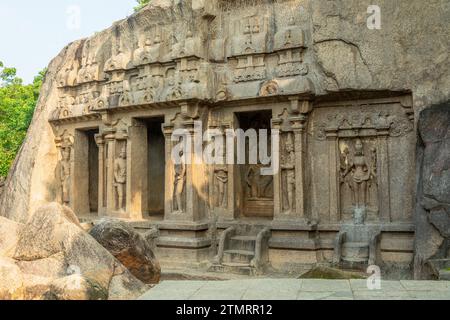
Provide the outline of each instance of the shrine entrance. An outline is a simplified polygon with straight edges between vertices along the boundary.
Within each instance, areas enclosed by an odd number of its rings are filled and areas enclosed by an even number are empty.
[[[134,202],[138,197],[132,198],[131,207],[135,207],[139,202],[140,205],[137,210],[143,219],[160,220],[164,219],[165,181],[166,164],[165,153],[165,139],[162,130],[162,125],[164,122],[164,117],[153,117],[151,118],[141,118],[135,119],[137,126],[134,127],[132,134],[135,144],[132,156],[134,160],[134,164],[133,168],[135,173],[133,177],[134,181],[134,185],[139,186],[135,193],[139,196],[139,201],[135,203]]]
[[[99,202],[99,149],[95,140],[95,135],[99,133],[99,129],[90,129],[88,130],[77,130],[76,132],[75,157],[74,163],[75,167],[74,186],[74,206],[77,211],[86,216],[98,214]]]
[[[249,218],[265,218],[273,219],[274,215],[274,177],[271,175],[261,175],[261,169],[270,165],[263,165],[259,156],[259,152],[260,140],[266,138],[261,136],[260,130],[267,130],[267,141],[262,142],[267,144],[268,155],[270,156],[271,144],[271,127],[272,111],[268,110],[262,111],[236,113],[236,128],[242,129],[245,133],[245,164],[238,164],[238,184],[240,187],[241,209],[240,207],[241,216]],[[250,154],[258,155],[255,164],[255,159]],[[239,141],[236,148],[240,149]]]
[[[148,218],[155,219],[163,219],[164,215],[165,187],[165,138],[162,131],[162,125],[164,122],[164,118],[155,117],[157,118],[148,118],[142,120],[147,129],[147,154],[148,168],[147,172],[148,186]]]

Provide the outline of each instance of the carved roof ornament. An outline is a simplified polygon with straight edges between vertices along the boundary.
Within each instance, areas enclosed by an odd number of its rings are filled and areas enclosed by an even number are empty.
[[[80,85],[86,83],[99,80],[100,78],[99,71],[99,67],[95,57],[96,54],[91,40],[87,40],[83,46],[82,53],[81,65],[77,73],[77,77],[76,84]]]
[[[111,58],[106,61],[104,69],[105,72],[117,71],[126,70],[129,63],[131,59],[129,54],[125,53],[123,47],[121,39],[116,35],[112,39],[112,54]]]
[[[146,33],[142,43],[139,48],[134,51],[133,56],[133,65],[138,66],[157,62],[160,60],[161,56],[162,43],[161,36],[161,31],[159,26],[155,26],[151,28],[150,27],[150,31]]]
[[[173,34],[171,38],[172,38],[172,42],[171,53],[170,57],[172,60],[177,59],[191,57],[195,57],[202,58],[204,55],[205,49],[202,43],[202,38],[193,32],[192,29],[188,28],[187,31],[177,34],[178,35]]]
[[[304,33],[302,29],[296,25],[295,17],[290,17],[289,20],[288,25],[275,34],[274,41],[274,47],[275,51],[280,50],[296,48],[306,48],[305,44]]]
[[[233,41],[232,56],[247,55],[257,53],[262,53],[267,51],[268,25],[268,20],[266,16],[262,16],[252,15],[254,16],[249,16],[235,22],[235,32],[236,36],[234,37]]]
[[[70,60],[68,64],[67,62],[63,67],[62,71],[58,74],[57,79],[58,87],[74,86],[77,82],[78,73],[79,65],[78,60],[74,59],[75,60]]]
[[[327,132],[330,131],[362,129],[389,130],[389,135],[392,137],[397,137],[402,136],[413,131],[415,125],[408,118],[397,115],[392,115],[385,111],[377,112],[367,112],[363,113],[359,112],[347,113],[337,113],[328,115],[326,124],[325,121],[317,126],[315,135],[317,140],[325,140],[327,136]]]

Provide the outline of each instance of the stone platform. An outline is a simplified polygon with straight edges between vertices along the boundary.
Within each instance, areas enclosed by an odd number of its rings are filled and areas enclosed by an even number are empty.
[[[408,280],[398,281],[382,281],[380,290],[369,290],[365,280],[314,280],[306,279],[302,280],[288,279],[254,279],[250,280],[212,281],[164,281],[141,297],[140,300],[450,300],[450,281],[412,281]]]

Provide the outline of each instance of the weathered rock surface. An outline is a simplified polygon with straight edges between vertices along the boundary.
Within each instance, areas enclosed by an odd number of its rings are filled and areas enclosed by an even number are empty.
[[[0,256],[7,257],[11,258],[14,254],[19,240],[18,235],[19,230],[23,227],[23,225],[7,219],[0,216]]]
[[[28,299],[39,300],[43,299],[72,300],[125,299],[134,299],[150,288],[137,279],[101,245],[80,227],[78,221],[70,209],[52,203],[37,210],[35,214],[31,215],[27,223],[22,225],[4,218],[0,219],[0,299]]]
[[[419,131],[420,141],[418,147],[418,193],[416,209],[416,241],[415,278],[436,278],[440,275],[438,269],[446,265],[445,259],[450,259],[450,102],[442,104],[431,107],[421,112],[419,123]]]
[[[23,297],[23,283],[22,276],[20,268],[16,265],[14,260],[5,258],[0,258],[0,300],[10,300],[17,299]]]
[[[161,275],[161,268],[153,252],[153,246],[149,241],[127,224],[118,220],[107,219],[103,219],[96,224],[89,234],[95,239],[115,257],[137,278],[143,282],[149,284],[155,284],[159,282]]]

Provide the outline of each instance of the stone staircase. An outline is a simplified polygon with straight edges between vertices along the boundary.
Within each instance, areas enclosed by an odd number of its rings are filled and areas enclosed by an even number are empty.
[[[335,240],[334,257],[334,263],[337,267],[359,270],[366,270],[369,265],[376,265],[379,259],[379,252],[381,232],[381,225],[351,224],[343,224],[340,231]]]
[[[223,232],[220,239],[218,253],[214,260],[213,264],[209,270],[213,272],[234,273],[243,275],[254,276],[263,273],[265,268],[268,264],[268,242],[271,235],[270,228],[262,226],[240,225],[242,226],[234,226],[230,227]]]

